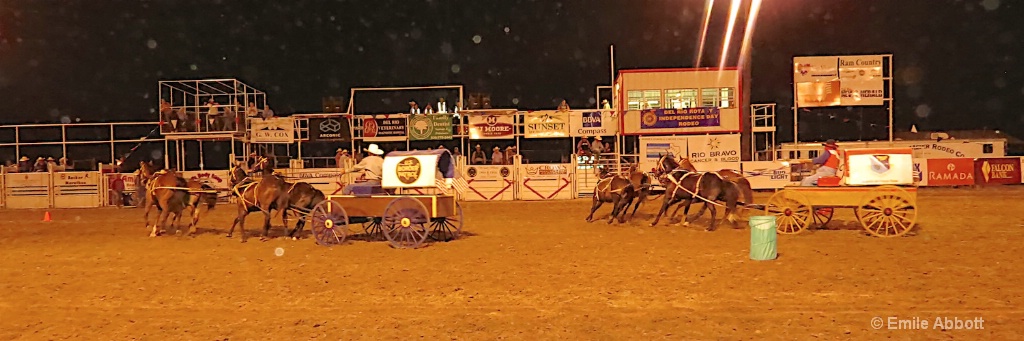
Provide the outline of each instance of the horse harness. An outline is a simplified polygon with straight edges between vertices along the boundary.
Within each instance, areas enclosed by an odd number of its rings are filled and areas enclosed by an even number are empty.
[[[607,191],[611,187],[612,181],[616,178],[622,179],[627,181],[631,186],[632,184],[630,179],[623,176],[619,174],[615,174],[600,180],[596,188],[598,192],[608,191],[610,193],[619,193],[623,191],[625,187],[614,190]],[[604,189],[601,188],[601,184],[603,181],[605,184]],[[606,182],[603,180],[609,180]]]
[[[693,172],[685,169],[677,168],[669,172],[666,176],[675,186],[670,196],[674,198],[678,190],[681,189],[692,196],[701,200],[718,206],[725,207],[726,206],[715,201],[704,197],[698,194],[701,182],[705,174],[711,173],[720,178],[722,177],[716,172]],[[698,178],[694,190],[692,191],[682,186],[681,181],[687,177],[698,173]],[[681,179],[676,180],[671,174],[677,172],[686,172]]]

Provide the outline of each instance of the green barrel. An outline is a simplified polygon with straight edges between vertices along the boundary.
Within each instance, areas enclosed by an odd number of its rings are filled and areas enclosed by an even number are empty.
[[[749,220],[751,231],[750,260],[773,260],[777,258],[777,244],[776,217],[772,216],[751,216]]]

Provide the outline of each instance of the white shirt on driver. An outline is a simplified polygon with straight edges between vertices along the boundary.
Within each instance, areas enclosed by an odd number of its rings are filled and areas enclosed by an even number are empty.
[[[362,161],[353,168],[353,172],[362,170],[366,180],[381,180],[382,176],[382,171],[384,159],[382,157],[375,155],[370,155],[362,159]]]

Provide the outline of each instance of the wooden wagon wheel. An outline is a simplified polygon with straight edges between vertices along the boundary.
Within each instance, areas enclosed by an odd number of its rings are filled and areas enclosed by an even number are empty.
[[[368,239],[375,240],[381,238],[382,232],[382,225],[383,219],[380,217],[372,217],[362,223],[363,231]]]
[[[394,248],[417,248],[423,243],[430,233],[427,229],[426,225],[430,222],[430,213],[421,201],[408,197],[399,197],[389,203],[384,213],[382,222],[383,234]]]
[[[802,232],[808,227],[812,214],[812,207],[805,196],[795,191],[783,190],[774,194],[768,201],[765,207],[766,214],[776,216],[776,227],[778,232],[784,234],[796,234]]]
[[[835,209],[831,207],[816,207],[814,210],[813,220],[814,218],[814,225],[823,228],[831,221],[834,214]]]
[[[855,212],[864,229],[870,234],[880,237],[895,237],[902,236],[911,230],[916,222],[916,203],[906,190],[895,186],[885,185],[873,190],[866,195]]]
[[[328,246],[337,245],[343,243],[347,236],[348,223],[349,219],[346,211],[341,205],[332,200],[325,200],[314,207],[310,214],[310,219],[312,233],[314,238],[319,245]]]
[[[460,237],[463,224],[463,212],[460,204],[456,202],[455,212],[454,216],[433,218],[431,222],[431,230],[430,237],[434,240],[447,242],[456,239]]]

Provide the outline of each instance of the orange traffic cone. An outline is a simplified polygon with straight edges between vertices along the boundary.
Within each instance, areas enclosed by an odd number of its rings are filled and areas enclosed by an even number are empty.
[[[51,216],[50,212],[46,211],[43,220],[43,222],[51,222]]]

